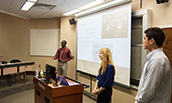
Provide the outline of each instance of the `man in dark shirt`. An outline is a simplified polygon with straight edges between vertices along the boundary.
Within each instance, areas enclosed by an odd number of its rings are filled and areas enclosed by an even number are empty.
[[[57,72],[57,73],[62,76],[67,76],[67,72],[68,64],[67,62],[72,59],[71,54],[70,48],[69,50],[66,46],[67,43],[64,39],[61,43],[61,48],[58,49],[54,57],[51,58],[54,60],[58,59],[59,63],[58,61]]]

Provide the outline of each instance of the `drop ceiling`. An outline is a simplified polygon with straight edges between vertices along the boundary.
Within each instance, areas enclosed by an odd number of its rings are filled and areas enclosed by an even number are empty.
[[[95,0],[40,0],[28,11],[21,11],[20,9],[25,2],[27,0],[0,0],[0,12],[6,13],[12,15],[13,15],[24,18],[29,19],[47,18],[58,18],[63,16],[63,13],[65,13],[72,10],[82,6]],[[73,14],[72,16],[74,16]]]

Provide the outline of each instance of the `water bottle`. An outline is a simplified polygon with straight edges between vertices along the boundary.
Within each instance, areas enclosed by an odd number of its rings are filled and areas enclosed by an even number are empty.
[[[43,71],[41,69],[40,75],[42,79],[43,77]]]
[[[35,75],[36,78],[38,78],[38,68],[36,68]]]

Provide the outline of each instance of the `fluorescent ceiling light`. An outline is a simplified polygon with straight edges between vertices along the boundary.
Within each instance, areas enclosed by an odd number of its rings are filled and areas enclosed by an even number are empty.
[[[29,0],[25,2],[21,9],[21,10],[28,11],[35,3],[36,2],[38,1],[36,0]]]
[[[92,7],[101,3],[105,1],[103,0],[97,0],[95,1],[94,1],[83,6],[77,9],[71,11],[63,14],[64,15],[68,16],[69,15],[79,12],[82,10]]]
[[[103,0],[97,0],[95,1],[94,1],[83,6],[78,9],[82,9],[80,10],[86,9],[92,7],[101,3],[105,1]]]
[[[71,11],[63,14],[64,15],[66,15],[67,16],[78,12],[82,10],[76,9],[75,9]]]
[[[37,0],[27,0],[33,2],[37,2]]]
[[[94,12],[100,10],[105,9],[109,7],[111,7],[115,5],[116,5],[127,2],[131,1],[133,0],[114,0],[116,1],[112,1],[99,6],[92,8],[82,12],[80,12],[74,15],[77,17],[81,15],[83,15]]]

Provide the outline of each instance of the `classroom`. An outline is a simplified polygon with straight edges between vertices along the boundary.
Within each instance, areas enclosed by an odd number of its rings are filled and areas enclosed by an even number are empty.
[[[57,60],[52,60],[50,56],[31,55],[30,48],[30,44],[31,36],[30,34],[31,30],[39,30],[37,29],[46,30],[51,30],[55,29],[59,30],[58,40],[58,44],[56,48],[60,48],[60,41],[65,40],[68,42],[66,46],[72,50],[73,58],[68,62],[68,66],[67,77],[71,78],[75,80],[77,77],[77,80],[86,84],[90,86],[89,87],[84,89],[85,93],[88,93],[88,98],[92,94],[89,94],[92,90],[95,84],[96,78],[96,77],[85,74],[81,72],[77,72],[76,68],[77,64],[77,33],[78,33],[76,23],[76,25],[70,25],[69,20],[69,19],[74,18],[77,22],[78,18],[74,16],[64,16],[56,18],[47,18],[27,19],[14,15],[9,14],[11,13],[4,12],[0,9],[0,56],[3,55],[3,60],[8,61],[8,62],[12,59],[19,59],[22,61],[29,61],[36,62],[34,63],[32,72],[35,72],[38,67],[42,68],[45,73],[45,66],[46,64],[50,64],[56,67],[57,67],[58,63]],[[168,29],[172,28],[172,18],[171,20],[172,12],[171,14],[172,8],[172,2],[169,0],[168,3],[163,3],[157,4],[156,0],[132,0],[131,5],[131,16],[134,15],[134,12],[137,13],[148,11],[151,13],[150,19],[146,21],[147,23],[146,27],[159,27],[164,29]],[[112,88],[113,88],[112,98],[111,103],[134,103],[134,99],[136,95],[138,90],[138,86],[134,85],[132,87],[130,83],[127,87],[116,84],[114,84]],[[44,46],[43,48],[48,51],[46,48],[48,48],[48,46]],[[54,51],[54,56],[56,52],[57,51]],[[144,26],[143,29],[147,29]],[[142,37],[143,35],[143,31],[141,35]],[[171,39],[170,37],[167,39]],[[90,97],[90,99],[94,99]],[[0,0],[1,3],[2,0]],[[144,15],[145,16],[149,14]],[[143,65],[142,62],[141,65]],[[169,52],[171,55],[170,51]],[[98,66],[97,69],[99,68]]]

